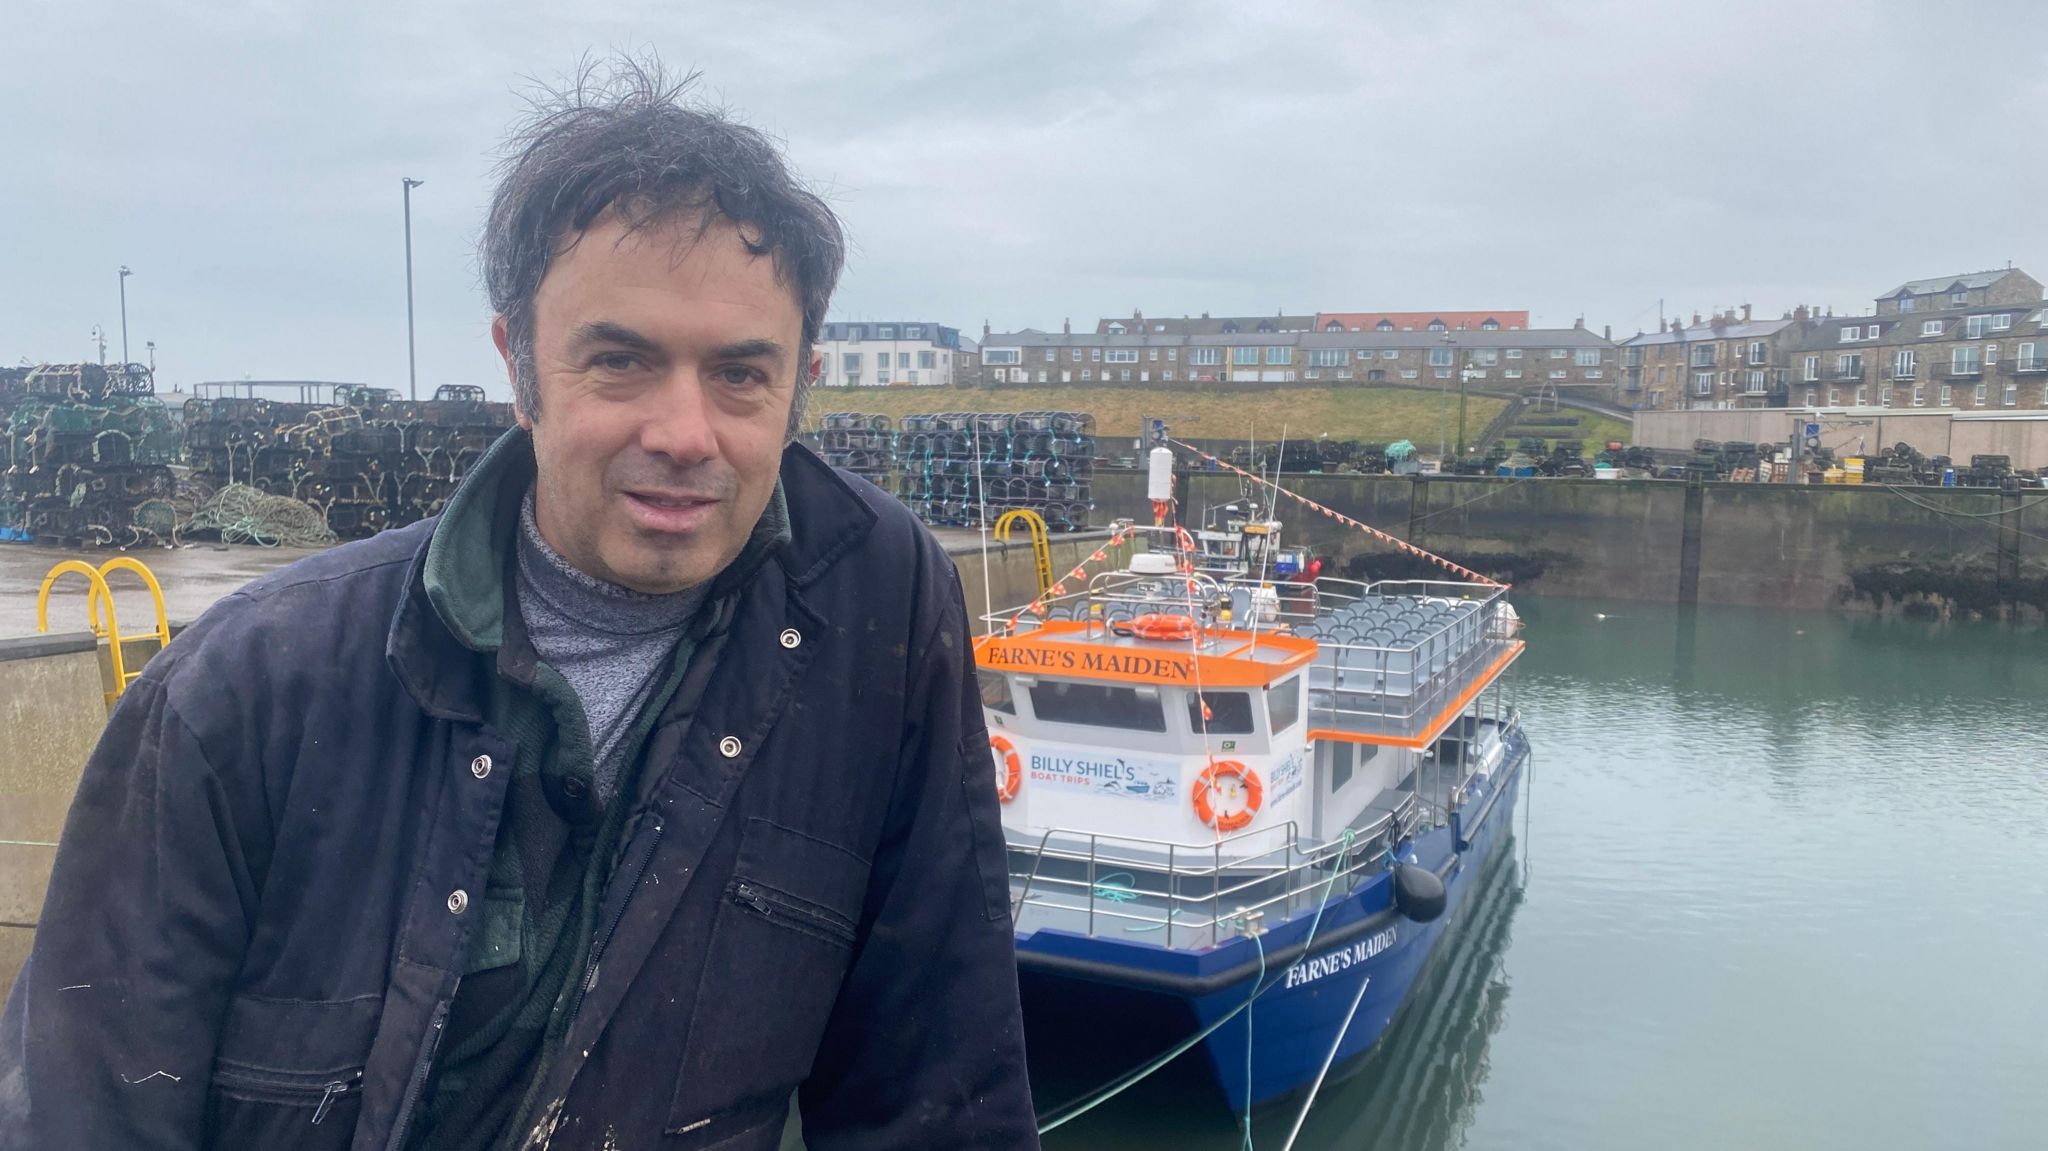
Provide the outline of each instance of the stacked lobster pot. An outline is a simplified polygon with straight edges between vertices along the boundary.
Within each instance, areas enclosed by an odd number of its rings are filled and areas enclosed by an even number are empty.
[[[195,483],[214,490],[237,482],[304,502],[319,511],[337,536],[356,539],[437,514],[469,469],[513,422],[510,404],[489,402],[480,387],[446,384],[428,401],[401,401],[390,388],[337,388],[333,405],[282,403],[247,398],[193,399],[185,407],[185,449]]]
[[[888,490],[894,466],[894,437],[891,420],[888,416],[851,412],[827,413],[821,420],[818,435],[820,454],[827,464],[846,469]]]
[[[42,365],[0,376],[0,539],[31,540],[64,545],[130,545],[168,538],[176,524],[174,463],[180,447],[174,418],[153,395],[153,382],[147,367],[79,363]]]
[[[1092,507],[1091,487],[1095,455],[1093,416],[1070,412],[1027,412],[1019,413],[943,413],[904,417],[897,440],[898,495],[928,524],[970,527],[1014,509],[1027,509],[1042,515],[1052,530],[1069,531],[1087,527]]]

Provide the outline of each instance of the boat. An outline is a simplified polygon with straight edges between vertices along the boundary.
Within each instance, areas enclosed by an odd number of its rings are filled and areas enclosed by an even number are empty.
[[[1115,538],[1133,542],[1127,567],[1085,576],[1085,564],[1032,604],[990,614],[974,648],[1008,855],[1010,900],[1027,1034],[1034,1064],[1084,1058],[1139,1030],[1175,1039],[1150,1068],[1198,1045],[1226,1104],[1238,1113],[1315,1087],[1360,1059],[1388,1027],[1505,841],[1531,750],[1516,711],[1504,701],[1503,678],[1525,647],[1504,585],[1446,563],[1463,578],[1428,580],[1274,579],[1281,524],[1270,513],[1284,489],[1266,507],[1240,507],[1193,533],[1170,522],[1173,455],[1163,430],[1149,460],[1155,524],[1118,521]]]

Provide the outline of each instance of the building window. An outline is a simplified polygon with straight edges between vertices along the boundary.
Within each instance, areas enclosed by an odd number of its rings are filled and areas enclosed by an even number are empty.
[[[1807,355],[1804,361],[1804,380],[1817,380],[1819,376],[1819,363],[1820,357],[1816,355]]]
[[[1983,336],[1987,327],[1986,321],[1990,318],[1985,316],[1971,316],[1966,318],[1965,323],[1966,327],[1965,338],[1975,339]]]
[[[1895,354],[1894,377],[1901,380],[1909,380],[1915,377],[1916,371],[1916,353],[1912,348],[1898,350]]]
[[[1089,348],[1089,358],[1091,362],[1101,362],[1102,358],[1102,349],[1098,347]]]
[[[1070,352],[1070,359],[1074,362],[1080,362],[1083,358],[1083,353],[1082,349],[1078,347],[1073,347]]]
[[[906,376],[907,382],[911,385],[918,385],[920,382],[916,370],[910,370]]]
[[[1845,353],[1836,355],[1836,374],[1838,378],[1851,379],[1860,377],[1863,370],[1862,357],[1861,353]]]
[[[1111,322],[1106,329],[1107,334],[1118,335],[1123,334],[1126,330],[1124,325],[1120,322]]]
[[[2022,372],[2036,372],[2048,370],[2048,360],[2043,357],[2038,344],[2031,342],[2017,344],[2015,370]]]
[[[1945,383],[1939,386],[1938,399],[1939,406],[1948,407],[1952,405],[1953,393],[1952,386]]]
[[[1984,356],[1984,362],[1987,366],[1996,363],[1998,357],[1999,347],[1996,343],[1986,344]]]
[[[1804,395],[1804,405],[1810,408],[1816,406],[1817,392],[1813,389],[1808,389]]]
[[[1937,337],[1942,334],[1944,326],[1941,320],[1927,320],[1922,322],[1921,337]]]
[[[1839,406],[1838,391],[1832,387],[1827,390],[1827,403],[1829,407],[1834,407]]]
[[[1482,366],[1495,366],[1498,362],[1498,352],[1494,350],[1485,350],[1476,353],[1476,362]]]
[[[1061,370],[1061,384],[1069,383],[1073,382],[1073,374],[1071,370]]]
[[[1648,407],[1653,410],[1662,407],[1662,391],[1653,390],[1648,393]]]
[[[2003,402],[2005,406],[2016,406],[2018,399],[2018,388],[2016,384],[2007,383],[2003,390]]]
[[[1968,300],[1968,294],[1967,290],[1951,292],[1949,299],[1952,306],[1959,306],[1967,304]]]
[[[894,333],[895,330],[893,326],[880,326],[877,330],[877,338],[883,340],[891,340],[895,338]]]
[[[928,350],[917,352],[918,368],[925,370],[931,370],[936,368],[936,353]]]
[[[1446,325],[1439,319],[1434,319],[1427,324],[1427,330],[1434,332],[1441,332],[1446,330]]]
[[[1022,363],[1021,349],[1011,348],[993,348],[985,350],[984,359],[987,364],[994,365],[1009,365]]]
[[[1843,342],[1854,341],[1861,338],[1862,330],[1861,326],[1845,326],[1839,330],[1839,340]]]
[[[1339,367],[1348,363],[1348,351],[1341,349],[1316,349],[1311,352],[1311,367]]]
[[[1412,380],[1418,378],[1419,374],[1419,370],[1410,368],[1411,369],[1401,369],[1400,374],[1401,378],[1407,380]]]
[[[1567,349],[1563,348],[1552,348],[1549,352],[1549,358],[1554,359],[1565,359],[1567,354]]]
[[[1480,324],[1480,330],[1485,331],[1494,331],[1499,329],[1500,325],[1496,320],[1489,318]]]
[[[1598,367],[1601,362],[1601,351],[1597,348],[1581,348],[1574,351],[1574,363],[1580,367]]]
[[[1048,373],[1045,369],[1040,369],[1035,372],[1036,382],[1043,384],[1048,382]]]
[[[1695,367],[1712,367],[1715,362],[1715,348],[1711,345],[1700,345],[1692,348],[1690,354],[1690,364]],[[1562,354],[1554,351],[1553,355]]]
[[[1749,395],[1762,395],[1766,392],[1767,374],[1764,370],[1752,370],[1747,373],[1746,391]]]
[[[1965,345],[1952,348],[1951,375],[1975,375],[1981,372],[1980,348]]]
[[[1170,362],[1177,362],[1177,348],[1167,348],[1167,360]]]
[[[1448,368],[1435,368],[1431,370],[1435,379],[1449,379],[1452,371]]]
[[[1713,393],[1714,372],[1694,372],[1694,380],[1695,394],[1701,396],[1709,396]]]
[[[1549,373],[1549,378],[1555,380],[1567,379],[1570,373],[1565,369],[1552,369]]]
[[[1232,349],[1232,364],[1237,365],[1245,365],[1256,366],[1259,361],[1259,349],[1255,347],[1238,347]]]
[[[1147,370],[1139,373],[1140,382],[1150,382],[1151,376],[1151,372]]]
[[[1752,341],[1749,346],[1749,361],[1753,366],[1767,363],[1767,344],[1762,341]]]
[[[1105,357],[1106,362],[1113,363],[1138,363],[1138,354],[1136,349],[1109,349]]]
[[[1392,331],[1396,330],[1394,324],[1389,320],[1383,319],[1375,325],[1375,331]]]
[[[1159,350],[1157,347],[1148,349],[1149,356],[1149,360],[1155,362],[1159,360]]]
[[[1046,348],[1043,353],[1045,362],[1054,362],[1056,359],[1056,351],[1051,348]]]
[[[904,370],[910,369],[911,364],[911,354],[908,352],[898,352],[896,368]]]
[[[843,353],[842,358],[843,371],[850,375],[858,373],[862,370],[862,353]],[[995,357],[989,362],[1007,362]]]
[[[1915,384],[1912,389],[1912,406],[1917,408],[1925,406],[1925,390],[1924,385]]]
[[[1369,369],[1366,374],[1366,378],[1368,382],[1381,382],[1385,380],[1385,372],[1381,369]]]
[[[2012,325],[2012,314],[1999,314],[1989,317],[1989,329],[1993,331],[2002,331],[2009,330]]]
[[[1523,375],[1522,369],[1507,369],[1503,372],[1504,378],[1511,379],[1521,379]]]
[[[1200,366],[1210,366],[1217,365],[1220,361],[1220,349],[1213,347],[1199,347],[1191,349],[1189,363]]]
[[[1381,358],[1388,360],[1392,360],[1398,358],[1398,350],[1389,348],[1381,350]]]
[[[1882,407],[1889,408],[1893,406],[1893,390],[1889,386],[1880,390],[1880,404]]]
[[[1129,382],[1131,379],[1131,369],[1125,368],[1119,370],[1119,382]]]
[[[1083,369],[1081,373],[1081,377],[1084,382],[1092,382],[1094,378],[1094,373],[1092,369]]]
[[[1973,393],[1973,400],[1976,405],[1981,406],[1985,404],[1987,399],[1987,384],[1980,383],[1975,386]]]
[[[1914,298],[1909,294],[1899,296],[1897,303],[1897,310],[1902,313],[1909,313],[1915,310],[1916,303]]]
[[[1858,407],[1863,407],[1868,406],[1868,387],[1860,386],[1855,389],[1854,404]]]
[[[907,339],[922,339],[922,330],[921,326],[914,326],[906,326],[904,330],[904,337]]]
[[[1505,354],[1505,358],[1511,360],[1518,360],[1523,358],[1523,350],[1518,348],[1511,348],[1506,350]]]
[[[1175,379],[1175,372],[1170,369],[1162,372],[1162,379],[1165,381],[1170,382]]]
[[[1265,349],[1264,361],[1269,365],[1286,365],[1292,362],[1292,349],[1285,346],[1270,346]]]
[[[1453,361],[1453,350],[1447,347],[1431,348],[1428,355],[1428,364],[1433,367],[1449,367]]]

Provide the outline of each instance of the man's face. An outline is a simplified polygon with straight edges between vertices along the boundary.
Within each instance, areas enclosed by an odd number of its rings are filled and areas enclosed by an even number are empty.
[[[720,220],[699,237],[695,219],[633,231],[608,214],[555,257],[536,295],[533,319],[539,413],[518,412],[519,423],[532,432],[537,462],[536,516],[543,538],[570,562],[589,575],[647,593],[668,593],[703,584],[738,556],[772,495],[800,368],[801,313],[792,291],[777,276],[772,257],[750,255],[733,225]],[[508,349],[502,316],[493,328],[501,353]]]

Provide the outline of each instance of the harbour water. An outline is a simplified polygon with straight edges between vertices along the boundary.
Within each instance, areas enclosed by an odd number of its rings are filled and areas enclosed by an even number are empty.
[[[1510,853],[1382,1044],[1344,1080],[1325,1087],[1297,1146],[1318,1151],[1573,1148],[2035,1148],[2048,1133],[2048,724],[2048,632],[2006,626],[1576,600],[1519,600],[1531,640],[1514,693],[1537,751]],[[1178,1066],[1046,1137],[1048,1149],[1239,1148],[1244,1137],[1220,1101]],[[1087,1091],[1078,1069],[1035,1067],[1041,1112]],[[1253,1146],[1280,1149],[1299,1105],[1286,1102],[1254,1117]]]

